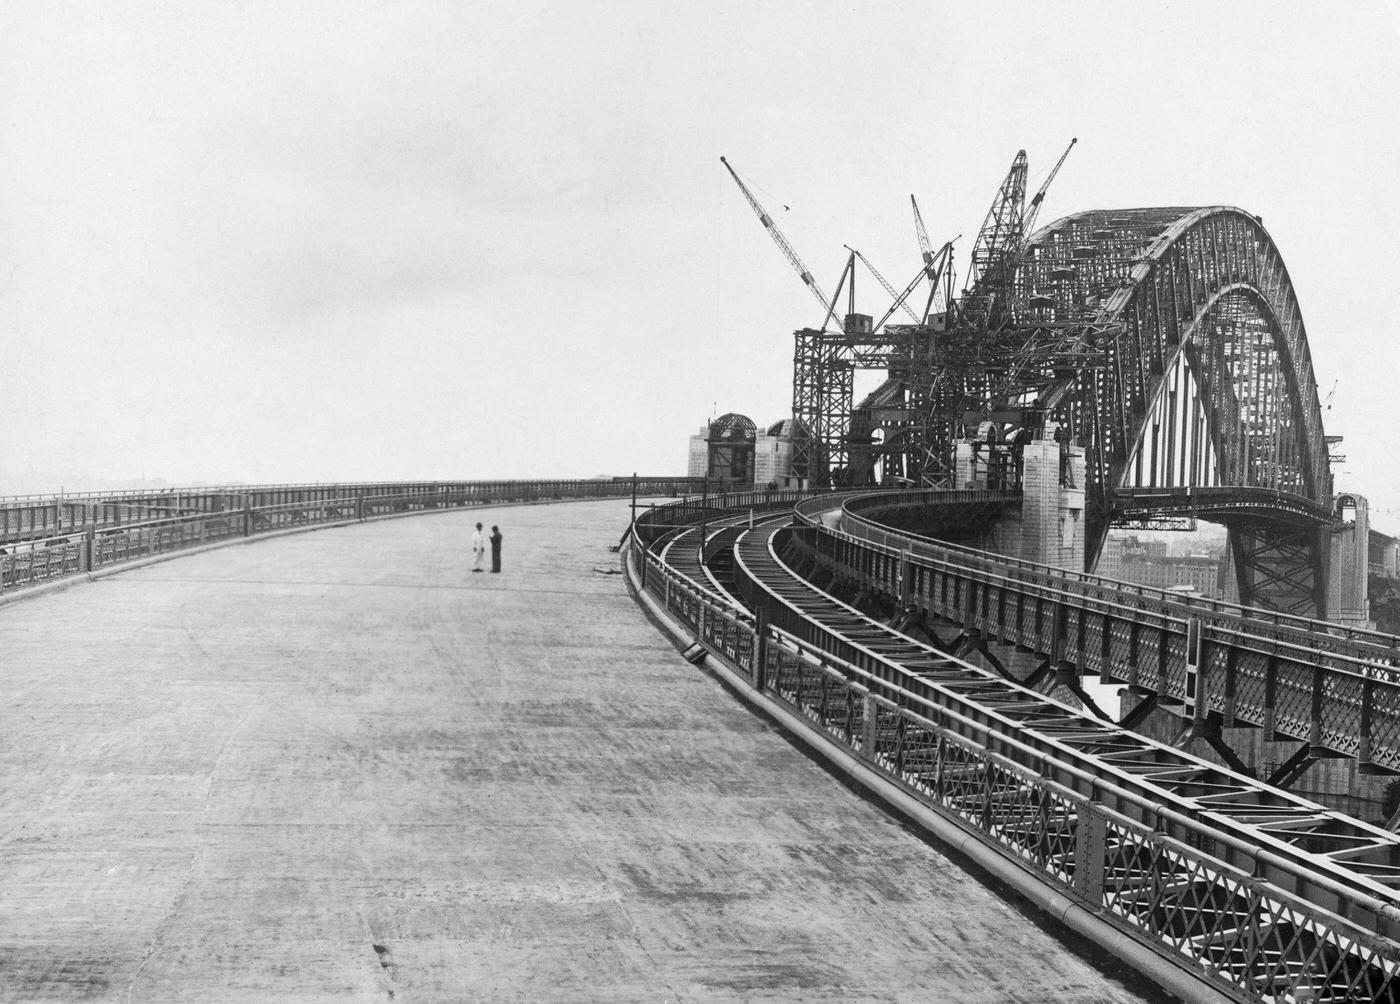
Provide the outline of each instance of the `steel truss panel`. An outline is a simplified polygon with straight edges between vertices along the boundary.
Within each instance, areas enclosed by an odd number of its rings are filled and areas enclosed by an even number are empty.
[[[1095,557],[1116,514],[1108,495],[1128,487],[1220,487],[1281,492],[1309,500],[1319,512],[1330,507],[1332,486],[1317,389],[1301,313],[1283,259],[1257,218],[1235,207],[1106,209],[1068,216],[1037,231],[1014,263],[997,250],[944,328],[894,324],[856,344],[838,335],[799,331],[793,408],[820,433],[834,471],[850,470],[845,483],[860,483],[875,462],[918,485],[949,487],[953,447],[971,421],[997,416],[1003,433],[1053,420],[1086,447],[1088,558]],[[836,377],[855,368],[886,368],[905,405],[899,421],[881,425],[868,417],[852,425],[853,410],[849,385]],[[1324,616],[1325,589],[1306,588],[1292,567],[1282,578],[1263,573],[1247,580],[1243,599]],[[1320,582],[1324,573],[1321,555],[1312,549],[1311,580]],[[886,437],[877,449],[868,441],[878,425]],[[1251,555],[1259,548],[1242,540],[1235,545]],[[1243,535],[1259,535],[1238,520]],[[1007,229],[991,218],[991,232]]]
[[[1231,1000],[1395,1000],[1400,958],[1399,836],[1371,827],[1096,719],[893,632],[803,581],[785,563],[783,538],[766,529],[742,534],[734,548],[736,588],[752,612],[736,610],[672,571],[652,553],[641,555],[645,587],[756,689],[785,702],[819,729],[928,805],[1143,944],[1193,973]],[[916,551],[923,543],[872,526],[881,543],[818,529],[843,500],[825,493],[798,504],[801,530],[777,532],[874,581],[969,608],[985,621],[1013,621],[1029,637],[1095,639],[1082,611],[1066,612],[1065,592],[1075,584],[1099,588],[1098,602],[1111,598],[1113,584],[1068,572],[1036,596],[999,588],[1005,581],[944,574]],[[1160,631],[1157,644],[1142,636],[1124,643],[1117,625],[1101,641],[1163,666],[1163,637],[1179,619],[1148,607],[1122,612],[1121,626],[1139,622]],[[954,508],[987,504],[989,493],[951,493]],[[658,510],[649,515],[661,525],[679,525]]]
[[[840,527],[818,526],[814,547],[828,567],[893,600],[983,631],[986,635],[1063,661],[1086,673],[1147,690],[1183,705],[1192,700],[1191,715],[1219,714],[1226,726],[1251,725],[1375,767],[1400,772],[1400,638],[1314,620],[1288,612],[1197,599],[930,540],[898,528],[899,517],[890,514],[900,494],[850,493],[815,498],[804,506],[843,507]],[[1275,527],[1254,555],[1258,567],[1245,574],[1279,580],[1261,587],[1281,594],[1307,586],[1305,542],[1286,527]],[[907,506],[927,523],[941,492],[903,493]],[[897,565],[873,564],[869,553],[900,556]]]
[[[1087,444],[1089,497],[1100,504],[1089,516],[1093,554],[1113,517],[1105,498],[1110,488],[1216,486],[1280,490],[1305,497],[1324,510],[1331,502],[1332,485],[1314,374],[1297,299],[1277,248],[1256,217],[1230,206],[1097,211],[1068,216],[1042,229],[1030,240],[1017,280],[1023,299],[1033,290],[1052,292],[1027,320],[1094,319],[1099,325],[1119,324],[1120,333],[1103,345],[1108,364],[1076,373],[1042,395],[1049,411]],[[1192,379],[1188,394],[1177,376],[1183,366]],[[1314,577],[1321,577],[1321,564],[1313,562]]]

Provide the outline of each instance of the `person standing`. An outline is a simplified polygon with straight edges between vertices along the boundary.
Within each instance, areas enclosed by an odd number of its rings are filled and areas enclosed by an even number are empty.
[[[482,529],[482,523],[478,522],[475,527],[472,539],[472,549],[474,557],[474,561],[472,569],[474,573],[483,571],[481,564],[485,549],[484,545]]]
[[[491,572],[496,573],[501,571],[501,546],[503,537],[499,530],[498,526],[493,525],[490,538],[492,562]]]

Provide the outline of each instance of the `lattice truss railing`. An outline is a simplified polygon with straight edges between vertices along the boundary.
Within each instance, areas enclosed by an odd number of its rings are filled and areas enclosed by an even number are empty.
[[[792,651],[774,647],[768,656],[774,694],[834,738],[862,754],[928,803],[998,846],[1049,883],[1070,890],[1132,929],[1147,942],[1203,964],[1226,992],[1248,999],[1339,1001],[1389,1001],[1396,995],[1396,949],[1382,941],[1205,853],[1112,812],[1030,770],[958,738],[926,718],[851,683],[846,673],[803,657],[795,642]]]
[[[946,706],[822,654],[792,638],[791,649],[769,645],[762,677],[773,680],[777,693],[829,735],[869,759],[934,806],[1007,851],[1028,867],[1143,937],[1145,942],[1209,968],[1214,982],[1241,999],[1391,1000],[1400,946],[1367,926],[1357,925],[1238,866],[1245,850],[1206,825],[1156,828],[1104,806],[1101,788],[1112,783],[1101,774],[1077,779],[1101,797],[1087,799],[1055,778],[1067,776],[1063,766],[1031,752],[1016,734],[983,729],[980,742],[968,739],[970,713],[954,729],[943,725],[951,716]],[[1002,709],[1032,702],[981,689],[979,683],[947,673],[942,679],[977,703]],[[1115,751],[1111,739],[1079,722],[1060,722],[1061,739],[1073,732],[1092,738],[1099,755],[1116,755],[1124,765],[1135,742]],[[1024,722],[1031,729],[1051,730],[1044,704]],[[1154,779],[1189,766],[1153,763]],[[1200,773],[1190,779],[1200,789],[1210,789],[1210,779]],[[925,669],[923,679],[939,678],[938,670]]]
[[[1400,946],[1394,939],[1400,917],[1394,898],[1337,882],[1335,864],[1300,847],[1289,861],[1277,856],[1278,840],[1240,828],[1297,825],[1283,798],[1259,801],[1233,816],[1217,770],[1089,719],[968,665],[906,642],[903,663],[893,664],[888,633],[848,608],[823,615],[840,630],[824,627],[798,610],[799,597],[815,592],[790,576],[763,583],[773,604],[755,608],[753,622],[664,563],[653,550],[632,556],[644,569],[646,591],[725,654],[725,661],[756,688],[783,703],[927,805],[1143,944],[1182,965],[1225,996],[1239,1000],[1390,1001],[1400,996]],[[1182,811],[1181,794],[1153,785],[1174,776],[1197,791],[1197,811]],[[746,563],[754,548],[749,534],[736,551],[751,585],[764,581]],[[749,644],[730,644],[736,634],[749,633]],[[1237,824],[1221,829],[1220,817]]]
[[[1369,768],[1400,772],[1400,637],[1216,601],[1188,598],[1160,589],[1124,583],[921,538],[866,517],[889,509],[891,497],[851,494],[839,529],[814,527],[815,537],[803,537],[828,570],[910,611],[941,617],[1000,641],[1070,665],[1078,672],[1130,685],[1181,705],[1196,694],[1187,717],[1218,716],[1222,726],[1260,726],[1269,738],[1302,742],[1335,755],[1356,758]],[[922,493],[909,499],[910,506],[924,512],[939,493]]]

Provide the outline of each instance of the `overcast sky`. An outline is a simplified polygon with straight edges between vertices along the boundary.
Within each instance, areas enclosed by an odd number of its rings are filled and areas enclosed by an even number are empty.
[[[718,161],[723,153],[748,177],[819,280],[832,289],[850,242],[901,287],[919,266],[907,197],[915,192],[935,240],[974,234],[1017,148],[1027,149],[1035,186],[1073,135],[1080,139],[1049,195],[1041,221],[1088,208],[1232,203],[1260,215],[1282,251],[1299,295],[1323,395],[1338,384],[1326,427],[1346,438],[1338,485],[1371,494],[1381,528],[1400,530],[1400,462],[1395,445],[1400,346],[1393,307],[1400,234],[1395,52],[1400,50],[1400,18],[1389,4],[1048,3],[338,3],[0,3],[0,373],[0,493],[54,489],[75,479],[193,482],[577,476],[684,472],[687,437],[716,412],[740,411],[767,425],[790,409],[792,332],[821,318]]]

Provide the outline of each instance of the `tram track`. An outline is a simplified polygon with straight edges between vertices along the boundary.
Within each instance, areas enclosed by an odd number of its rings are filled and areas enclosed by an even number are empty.
[[[771,524],[714,531],[701,556],[695,544],[664,552],[710,593],[732,607],[761,642],[725,646],[724,654],[762,693],[787,705],[820,732],[855,750],[859,758],[1053,887],[1067,888],[1158,953],[1205,967],[1217,989],[1238,1000],[1392,1000],[1400,959],[1394,938],[1400,927],[1400,837],[1138,735],[913,639],[824,591],[806,577],[816,567],[798,543],[818,526],[840,521],[834,507],[813,499],[802,525]],[[715,591],[714,569],[726,552],[733,562],[733,585]],[[694,619],[699,635],[719,636],[712,611]]]
[[[1131,796],[1114,808],[1147,821],[1139,806],[1167,805],[1194,819],[1213,822],[1243,841],[1256,842],[1370,896],[1393,901],[1400,910],[1400,869],[1388,862],[1400,854],[1400,837],[1240,775],[1095,717],[909,637],[816,588],[779,556],[789,529],[747,534],[737,545],[740,590],[751,610],[759,604],[778,605],[789,613],[770,618],[804,640],[858,664],[891,683],[944,702],[965,714],[976,711],[996,717],[996,734],[1014,735],[1021,743],[1030,738],[1060,759],[1076,761]],[[1303,851],[1321,825],[1330,836],[1349,835],[1347,848],[1328,855]],[[1377,860],[1365,860],[1369,849]]]

